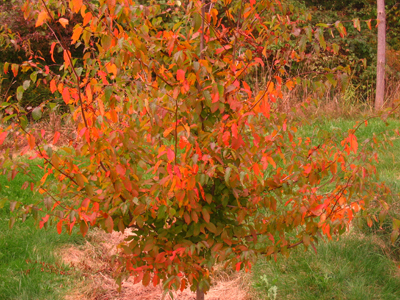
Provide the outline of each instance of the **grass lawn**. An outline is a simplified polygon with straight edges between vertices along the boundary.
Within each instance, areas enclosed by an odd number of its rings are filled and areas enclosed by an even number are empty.
[[[311,249],[306,252],[302,246],[295,250],[288,259],[281,257],[276,261],[259,260],[254,267],[252,277],[252,285],[258,299],[358,299],[362,300],[375,299],[400,299],[400,270],[395,260],[400,260],[398,255],[389,257],[388,253],[399,253],[398,244],[396,249],[389,243],[390,227],[387,231],[378,229],[373,230],[364,225],[359,228],[355,228],[351,233],[344,236],[338,241],[320,244],[317,248],[317,255]],[[377,167],[381,180],[386,182],[396,193],[400,192],[400,137],[392,139],[394,146],[379,154],[380,163]],[[359,143],[375,134],[379,137],[387,130],[400,128],[400,120],[388,119],[388,127],[379,119],[369,120],[368,126],[362,125],[356,135]],[[340,119],[321,119],[299,130],[309,137],[317,127],[330,131],[345,131],[353,127],[356,121]],[[400,204],[400,200],[395,196],[390,201],[394,204]]]
[[[24,224],[20,221],[16,221],[13,228],[9,229],[8,223],[10,215],[9,207],[7,203],[4,208],[0,210],[0,299],[33,300],[62,299],[61,293],[65,292],[65,288],[70,288],[73,280],[73,276],[63,275],[51,268],[55,266],[58,271],[67,271],[68,267],[59,265],[60,261],[55,255],[55,250],[64,244],[69,243],[83,243],[83,238],[76,234],[71,235],[63,234],[59,235],[54,227],[44,230],[37,229],[34,225],[34,220],[30,217]],[[0,176],[0,183],[2,187],[0,198],[6,197],[22,201],[28,204],[33,202],[37,196],[32,194],[30,189],[25,190],[21,190],[21,186],[26,180],[25,176],[18,174],[14,181],[8,182],[5,176]],[[40,178],[42,171],[31,162],[33,172]]]

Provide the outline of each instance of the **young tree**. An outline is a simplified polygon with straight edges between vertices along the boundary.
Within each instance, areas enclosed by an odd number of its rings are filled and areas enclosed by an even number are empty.
[[[145,285],[162,283],[165,289],[183,289],[188,285],[201,299],[209,288],[213,265],[222,262],[238,270],[248,270],[258,255],[276,258],[278,254],[288,255],[291,249],[301,244],[314,247],[325,236],[343,233],[354,217],[383,186],[374,183],[374,142],[365,141],[361,152],[355,133],[358,127],[350,130],[338,141],[329,133],[307,137],[297,136],[298,117],[278,111],[277,104],[283,93],[292,89],[300,80],[289,76],[285,68],[311,55],[310,44],[316,44],[321,51],[338,51],[325,42],[323,28],[303,27],[304,16],[298,17],[295,8],[289,4],[266,0],[250,1],[213,0],[208,4],[195,0],[169,2],[165,11],[155,2],[145,6],[129,0],[102,0],[97,3],[79,0],[61,1],[41,0],[37,6],[25,5],[25,14],[36,18],[36,26],[48,26],[56,38],[51,51],[62,51],[64,59],[60,64],[61,76],[54,73],[42,62],[26,61],[25,68],[32,68],[71,109],[71,118],[76,125],[75,136],[68,136],[69,145],[55,151],[51,146],[61,137],[58,131],[51,140],[43,139],[44,132],[35,132],[27,126],[23,110],[9,102],[2,105],[7,108],[5,120],[13,123],[0,133],[0,145],[5,139],[25,137],[29,143],[24,149],[7,149],[0,164],[13,179],[18,171],[30,174],[23,162],[8,159],[11,150],[24,154],[31,149],[44,163],[45,175],[38,182],[24,183],[42,194],[48,211],[43,215],[41,206],[12,202],[12,208],[19,207],[20,217],[32,213],[38,218],[40,227],[56,223],[57,230],[70,232],[78,224],[83,235],[93,226],[100,226],[109,232],[132,227],[134,233],[120,246],[121,252],[117,259],[119,283],[130,275]],[[76,20],[70,45],[60,41],[60,33],[52,29],[57,22],[66,28],[71,18]],[[257,90],[253,89],[255,68],[268,68],[264,86]],[[85,45],[82,59],[72,58],[70,47]],[[40,119],[44,104],[33,110],[34,119]],[[339,33],[344,34],[346,29],[337,22]],[[331,74],[327,74],[330,83],[336,81]]]

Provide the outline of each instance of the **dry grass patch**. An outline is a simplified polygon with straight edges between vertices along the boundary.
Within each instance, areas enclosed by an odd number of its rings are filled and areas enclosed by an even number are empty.
[[[131,232],[127,231],[123,234],[116,232],[109,234],[99,230],[93,230],[87,237],[86,245],[78,246],[70,246],[59,250],[63,261],[77,271],[81,278],[76,287],[72,289],[71,293],[65,297],[65,300],[130,300],[134,299],[147,300],[156,300],[163,299],[164,294],[161,285],[155,287],[152,285],[145,287],[140,283],[135,285],[132,278],[122,283],[122,290],[118,293],[118,287],[113,278],[112,256],[117,253],[117,245],[123,242],[125,236]],[[250,276],[242,272],[228,271],[217,265],[215,270],[213,280],[214,284],[206,296],[206,300],[251,300],[249,285]],[[181,300],[195,300],[195,294],[188,289],[181,292],[173,292],[174,299]],[[165,295],[165,300],[171,299],[169,295]]]

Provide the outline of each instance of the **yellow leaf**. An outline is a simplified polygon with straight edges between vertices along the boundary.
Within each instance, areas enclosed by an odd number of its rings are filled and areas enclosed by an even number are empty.
[[[77,43],[76,42],[79,38],[83,30],[83,28],[82,27],[79,27],[75,28],[75,29],[72,36],[72,40],[71,44]]]
[[[40,12],[35,26],[38,27],[42,25],[49,17],[46,11],[44,10]]]
[[[65,26],[69,24],[69,21],[68,20],[64,18],[61,18],[58,20],[61,25],[65,28],[67,27]]]

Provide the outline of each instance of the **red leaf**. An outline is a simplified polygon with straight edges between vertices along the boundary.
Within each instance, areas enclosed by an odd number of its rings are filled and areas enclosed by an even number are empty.
[[[215,103],[219,101],[219,93],[217,92],[214,94],[212,94],[212,103]]]
[[[235,138],[238,138],[238,134],[237,125],[235,122],[234,124],[232,124],[231,128],[232,132],[232,136]]]
[[[169,162],[174,161],[175,157],[175,153],[174,152],[171,148],[167,148],[167,155],[169,161],[171,161]]]
[[[123,166],[119,164],[119,165],[116,166],[116,170],[117,174],[121,175],[119,176],[124,176],[126,172],[126,170]]]
[[[226,146],[229,146],[230,134],[231,133],[227,131],[225,132],[224,133],[222,139],[223,141]]]
[[[253,168],[255,175],[258,175],[256,176],[260,175],[260,171],[259,167],[257,163],[254,163]]]
[[[240,269],[242,262],[238,262],[237,264],[236,262],[236,271],[240,271]]]
[[[177,80],[182,82],[183,81],[185,80],[185,71],[180,69],[177,71]]]
[[[43,228],[44,224],[48,221],[49,217],[49,215],[47,215],[41,219],[43,220],[39,222],[39,225],[40,229]]]
[[[67,87],[64,87],[62,95],[63,99],[66,104],[69,104],[70,102],[70,95],[69,91]]]
[[[8,132],[3,132],[1,133],[0,134],[0,145],[2,145],[4,141],[8,134]]]
[[[108,218],[106,218],[105,223],[105,225],[107,232],[111,233],[113,231],[114,223],[112,218],[110,217],[112,216],[108,216]]]
[[[60,233],[61,235],[62,231],[63,220],[60,220],[57,224],[57,231],[59,235]]]

